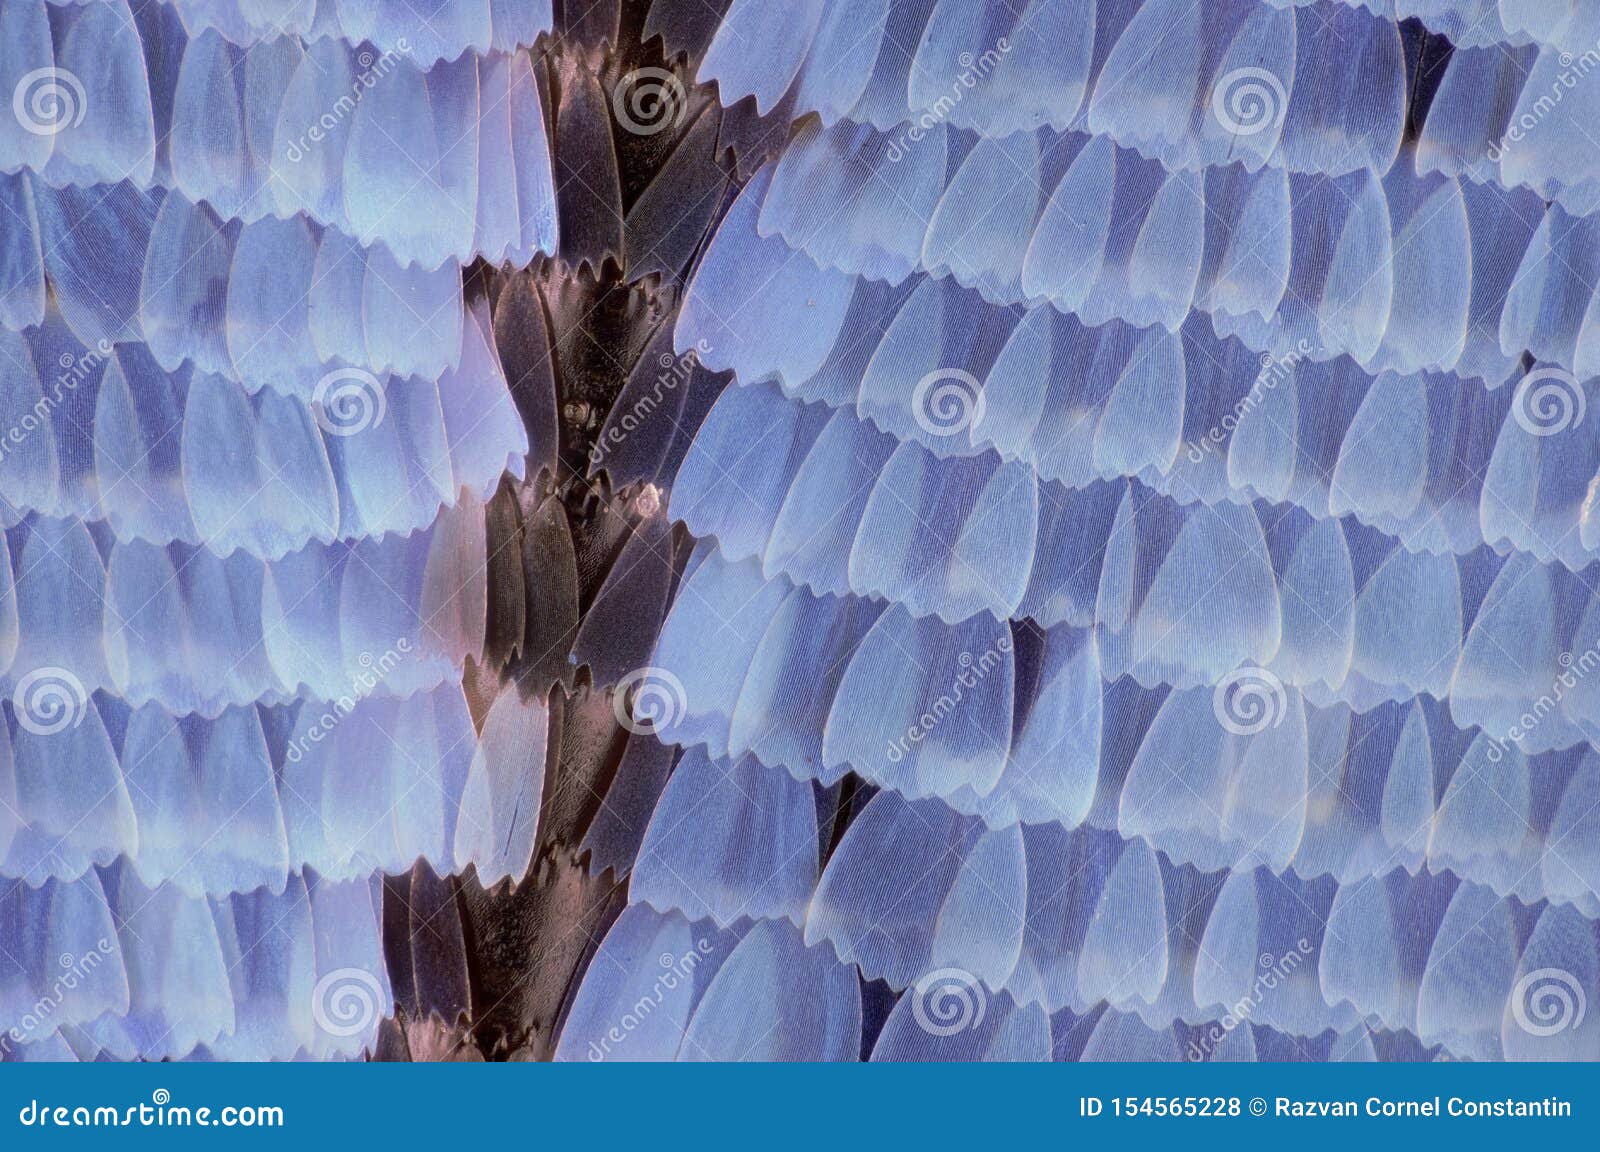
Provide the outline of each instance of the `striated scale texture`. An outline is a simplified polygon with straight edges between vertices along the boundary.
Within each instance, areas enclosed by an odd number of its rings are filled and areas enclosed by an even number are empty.
[[[0,218],[0,1056],[5,1059],[1116,1060],[1600,1060],[1598,1014],[1560,1008],[1600,1002],[1600,712],[1600,152],[1592,140],[1600,15],[1583,0],[607,0],[0,0]]]

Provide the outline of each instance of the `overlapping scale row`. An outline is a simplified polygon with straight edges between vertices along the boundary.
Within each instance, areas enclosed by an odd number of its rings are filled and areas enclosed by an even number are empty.
[[[1530,3],[1523,0],[1338,0],[1351,7],[1359,7],[1396,21],[1419,19],[1433,31],[1448,38],[1454,45],[1474,47],[1500,44],[1517,46],[1532,43],[1579,50],[1593,46],[1600,33],[1600,14],[1584,0],[1558,0]],[[1320,0],[1267,0],[1279,7],[1309,7]]]
[[[1247,161],[1262,132],[1234,124],[1219,155],[1176,160],[1131,136],[1083,118],[984,137],[960,121],[974,96],[939,109],[907,137],[906,117],[805,120],[762,196],[759,232],[780,235],[827,266],[896,283],[917,267],[953,276],[998,301],[1048,300],[1097,324],[1113,318],[1177,329],[1192,306],[1210,314],[1219,335],[1237,335],[1261,350],[1323,359],[1347,352],[1373,371],[1449,371],[1499,384],[1509,377],[1523,348],[1584,378],[1600,373],[1579,339],[1594,291],[1582,255],[1594,246],[1585,196],[1563,194],[1552,178],[1513,171],[1500,180],[1478,163],[1491,152],[1538,168],[1532,145],[1551,148],[1551,168],[1579,184],[1573,168],[1596,154],[1586,139],[1568,140],[1591,119],[1578,109],[1579,96],[1529,99],[1539,112],[1504,112],[1513,122],[1538,121],[1516,138],[1463,142],[1462,102],[1475,113],[1485,104],[1477,81],[1441,84],[1415,147],[1400,148],[1406,66],[1395,38],[1391,146],[1357,163],[1276,171]],[[1140,35],[1140,67],[1166,85],[1186,52],[1157,35]],[[1350,75],[1351,44],[1343,38],[1337,51],[1316,51],[1313,60],[1340,62],[1335,77],[1307,77],[1307,89],[1333,94]],[[1230,117],[1200,100],[1196,112],[1151,117],[1162,130],[1195,122],[1215,128]],[[1278,89],[1252,93],[1266,129],[1293,126]],[[1347,126],[1333,133],[1350,146],[1373,139],[1370,127]],[[1006,90],[998,74],[969,86],[978,93]],[[1338,109],[1358,108],[1364,96],[1328,96]],[[1163,105],[1146,91],[1130,96],[1139,110]],[[1311,21],[1330,40],[1341,37],[1323,21]],[[1165,30],[1179,14],[1164,13],[1153,26]],[[1548,207],[1521,185],[1561,202]],[[1202,5],[1174,5],[1197,19]],[[1571,112],[1572,129],[1553,122]],[[1449,66],[1467,68],[1459,52]]]
[[[1531,194],[1435,175],[1417,177],[1409,149],[1385,174],[1364,170],[1335,179],[1219,167],[1200,173],[1172,172],[1115,146],[1106,136],[1031,134],[975,143],[937,128],[916,152],[897,161],[880,133],[850,124],[823,129],[813,123],[800,132],[766,183],[752,184],[740,220],[753,219],[755,232],[806,252],[826,268],[899,285],[920,268],[973,288],[991,303],[1048,303],[1094,327],[1117,321],[1178,331],[1193,311],[1205,314],[1217,337],[1236,337],[1258,351],[1318,360],[1349,356],[1369,372],[1445,372],[1496,387],[1510,378],[1535,326],[1551,328],[1536,354],[1584,376],[1596,374],[1577,332],[1592,298],[1578,271],[1560,266],[1591,237],[1589,219],[1548,208]],[[761,247],[750,239],[734,250],[754,260]]]
[[[282,888],[287,871],[310,867],[325,878],[361,880],[375,871],[404,872],[420,857],[443,873],[461,867],[477,859],[468,842],[485,820],[484,811],[462,800],[477,747],[459,686],[450,685],[397,698],[352,696],[298,707],[236,706],[211,719],[174,717],[155,703],[133,709],[104,695],[85,705],[74,736],[51,742],[25,709],[12,709],[15,733],[7,738],[0,791],[7,797],[4,870],[37,886],[50,879],[75,880],[93,865],[106,866],[125,854],[130,869],[152,888],[171,885],[192,896]],[[370,661],[365,683],[376,683],[411,653],[399,647]],[[76,774],[71,787],[61,783],[69,765]]]
[[[1296,504],[1319,518],[1344,514],[1402,538],[1410,550],[1467,553],[1487,542],[1581,569],[1597,558],[1588,497],[1600,464],[1584,416],[1593,387],[1550,362],[1523,369],[1504,357],[1516,385],[1490,391],[1449,374],[1370,369],[1346,355],[1319,358],[1309,337],[1278,353],[1259,353],[1191,309],[1174,332],[1158,325],[1142,328],[1109,314],[1093,325],[1051,306],[1001,307],[948,279],[914,273],[895,286],[820,268],[774,237],[760,238],[754,203],[765,189],[758,180],[726,220],[685,305],[677,339],[747,381],[773,379],[789,395],[854,410],[875,426],[939,455],[980,455],[987,449],[1071,487],[1122,475],[1137,476],[1181,502],[1263,499]],[[802,301],[812,321],[800,329],[784,319]],[[1511,288],[1513,301],[1530,280]]]
[[[289,33],[241,48],[210,27],[186,30],[179,9],[154,1],[129,6],[122,0],[59,4],[38,0],[6,0],[0,19],[6,33],[0,84],[16,92],[15,115],[0,121],[0,171],[33,170],[53,186],[131,183],[142,189],[158,184],[208,204],[222,219],[304,216],[386,250],[397,263],[430,269],[479,256],[524,264],[555,247],[555,197],[542,97],[527,51],[456,51],[447,62],[427,58],[426,43],[354,46],[334,37],[307,41]],[[349,5],[352,25],[371,35],[400,15],[448,33],[406,3]]]
[[[1505,558],[1484,547],[1458,557],[1414,552],[1376,530],[1274,504],[1177,503],[1134,482],[1096,482],[1066,489],[994,456],[943,458],[869,428],[850,413],[786,401],[767,385],[725,392],[681,471],[673,511],[732,560],[750,559],[748,583],[783,579],[821,594],[867,597],[899,604],[909,618],[936,617],[948,628],[978,616],[1027,618],[1042,626],[1093,627],[1109,679],[1129,672],[1145,684],[1209,684],[1243,663],[1255,664],[1323,699],[1343,699],[1361,711],[1423,691],[1450,704],[1461,724],[1483,724],[1502,736],[1523,726],[1534,751],[1559,748],[1593,737],[1586,684],[1600,619],[1589,578],[1516,552]],[[1540,725],[1518,720],[1526,709],[1536,709]],[[1506,668],[1502,650],[1515,647],[1516,664]]]
[[[469,341],[460,267],[452,260],[434,270],[398,266],[382,247],[366,248],[336,230],[312,225],[300,217],[224,223],[207,207],[160,189],[140,190],[131,184],[53,189],[32,175],[0,176],[0,192],[16,214],[4,238],[3,324],[16,332],[56,319],[85,347],[143,341],[161,366],[174,371],[187,361],[201,371],[239,381],[250,393],[265,388],[310,400],[329,373],[355,369],[374,376],[438,376],[459,367]]]
[[[843,119],[885,130],[925,128],[944,122],[994,138],[1046,125],[1058,131],[1079,124],[1183,168],[1246,158],[1298,171],[1339,173],[1363,166],[1386,167],[1401,139],[1407,83],[1401,38],[1393,22],[1326,3],[1312,19],[1253,0],[1210,0],[1200,5],[1169,0],[986,0],[980,3],[884,0],[866,4],[813,0],[775,12],[757,0],[732,0],[708,41],[685,33],[708,22],[683,18],[681,0],[658,0],[651,18],[673,46],[698,55],[698,80],[716,82],[725,105],[752,96],[762,112],[788,99],[796,115],[815,112],[827,124]],[[1336,23],[1347,50],[1336,59],[1316,50],[1327,23]],[[1241,93],[1231,89],[1242,71],[1251,86],[1241,94],[1245,103],[1266,96],[1273,108],[1239,107]],[[1201,116],[1214,101],[1247,123]],[[1268,115],[1275,121],[1264,134],[1254,118]]]
[[[147,886],[126,863],[37,887],[0,879],[0,919],[8,945],[0,957],[0,1053],[5,1060],[185,1059],[259,1060],[296,1055],[321,1059],[353,1057],[371,1043],[391,998],[382,960],[377,895],[367,879],[339,882],[296,871],[274,889],[208,897],[188,895],[171,885]]]
[[[1600,915],[1594,889],[1600,870],[1593,804],[1600,786],[1600,761],[1586,743],[1545,752],[1540,726],[1496,739],[1471,721],[1515,702],[1402,697],[1360,713],[1253,665],[1190,686],[1142,685],[1109,669],[1102,628],[1007,624],[982,615],[956,626],[852,597],[816,596],[778,579],[763,587],[757,567],[708,553],[696,567],[663,630],[654,672],[681,687],[683,703],[658,733],[736,766],[713,772],[688,753],[678,770],[697,780],[696,798],[721,795],[741,813],[747,803],[766,821],[790,812],[796,824],[762,839],[763,850],[816,837],[815,815],[773,781],[761,781],[752,760],[830,786],[848,774],[915,799],[931,797],[1000,829],[1016,823],[1100,826],[1145,839],[1176,860],[1214,869],[1259,860],[1312,877],[1360,880],[1396,867],[1446,869],[1531,904],[1548,897]],[[772,910],[794,918],[806,892],[802,857],[794,857],[795,881]],[[691,821],[665,844],[704,855],[707,834]],[[1214,604],[1195,607],[1217,629],[1231,623]],[[737,912],[712,903],[696,913],[731,922]],[[716,640],[716,660],[701,657],[708,635]],[[654,882],[635,877],[635,892],[648,896]],[[1197,812],[1193,797],[1217,797]]]
[[[24,644],[8,646],[25,665],[34,653],[57,661],[22,674],[13,662],[0,749],[0,874],[31,898],[117,871],[142,894],[136,903],[173,902],[185,943],[204,947],[203,916],[245,915],[277,921],[288,913],[270,908],[301,875],[364,893],[374,872],[405,873],[419,858],[443,875],[476,867],[482,877],[523,876],[529,865],[545,750],[544,704],[519,700],[514,684],[492,710],[480,740],[462,692],[462,663],[481,656],[485,608],[482,509],[466,504],[414,538],[390,537],[329,553],[316,547],[267,565],[236,553],[231,571],[203,549],[195,549],[172,589],[116,584],[121,549],[159,550],[140,544],[112,544],[105,614],[132,602],[141,613],[106,624],[100,646],[91,619],[74,634],[50,638],[30,626],[46,607],[68,622],[99,605],[87,586],[46,602],[38,592],[12,599]],[[385,990],[358,1026],[336,1016],[317,1019],[318,1034],[304,1037],[310,983],[274,958],[262,981],[295,979],[286,988],[240,986],[239,959],[261,941],[223,942],[234,992],[196,1032],[153,1041],[122,1008],[71,1044],[121,1058],[183,1055],[199,1044],[227,1059],[358,1053],[390,1010]],[[83,565],[85,571],[41,570],[57,587],[92,576],[94,536],[75,521],[61,529],[29,523],[16,530]],[[373,991],[386,979],[374,931],[356,983]],[[194,992],[130,970],[128,982],[178,1002]],[[17,1028],[32,1043],[49,1039],[51,1029],[29,1019]],[[108,915],[123,933],[140,923],[113,901]],[[36,938],[21,926],[7,929],[8,946]],[[216,605],[231,603],[256,613],[222,617]],[[166,598],[174,615],[154,617]]]
[[[543,704],[509,698],[497,705],[480,742],[458,683],[391,696],[382,691],[414,653],[405,643],[364,661],[348,695],[294,706],[232,707],[213,719],[174,716],[155,703],[135,708],[103,695],[47,720],[23,706],[10,709],[11,732],[0,751],[0,796],[7,804],[0,831],[0,868],[34,886],[75,880],[118,861],[152,890],[171,887],[193,897],[282,890],[287,876],[308,869],[331,881],[363,881],[374,872],[404,873],[419,858],[444,875],[477,865],[485,879],[524,874],[532,845],[527,789],[537,798],[544,761],[546,721]]]
[[[1514,904],[1451,878],[1397,873],[1356,888],[1298,884],[1259,870],[1214,875],[1172,866],[1139,842],[1058,831],[976,837],[935,806],[918,815],[887,795],[872,802],[824,877],[803,930],[786,920],[745,920],[733,930],[635,903],[613,925],[571,1011],[556,1058],[572,1060],[1047,1060],[1205,1060],[1422,1058],[1441,1049],[1470,1058],[1593,1058],[1600,1035],[1591,1021],[1562,1032],[1554,1047],[1518,1022],[1544,1027],[1529,996],[1575,988],[1545,975],[1552,960],[1583,967],[1572,979],[1592,983],[1597,972],[1595,925],[1567,909],[1548,908],[1529,923]],[[882,969],[894,1005],[861,1050],[862,988],[854,962]]]
[[[845,837],[816,891],[804,931],[807,942],[824,942],[874,976],[913,996],[926,973],[956,968],[1016,1001],[1082,1013],[1103,1001],[1160,1029],[1176,1019],[1195,1026],[1219,1017],[1255,992],[1251,1021],[1307,1038],[1360,1026],[1408,1031],[1422,1040],[1485,1059],[1501,1056],[1502,1025],[1513,1031],[1511,993],[1523,967],[1541,968],[1550,951],[1581,939],[1586,981],[1594,976],[1595,925],[1570,909],[1546,908],[1533,924],[1518,925],[1517,905],[1453,878],[1399,871],[1358,883],[1302,882],[1260,868],[1208,873],[1173,864],[1140,840],[1053,828],[990,832],[933,804],[909,805],[890,792],[873,799]],[[1596,1032],[1566,1038],[1592,1050]],[[1266,969],[1279,978],[1263,992],[1257,982]]]
[[[724,104],[752,96],[759,110],[788,106],[797,117],[814,112],[823,126],[872,126],[897,162],[947,125],[992,140],[1037,129],[1090,131],[1178,170],[1234,164],[1331,175],[1389,168],[1399,150],[1418,77],[1399,21],[1416,17],[1455,47],[1440,76],[1425,80],[1432,99],[1422,133],[1423,166],[1536,191],[1581,215],[1600,207],[1597,161],[1584,133],[1600,98],[1582,81],[1600,64],[1600,17],[1582,0],[1551,4],[1362,0],[1032,0],[881,0],[867,4],[813,0],[779,16],[755,0],[725,2],[719,23],[689,17],[682,0],[658,0],[651,18],[673,46],[697,58],[699,80],[716,82]]]
[[[1585,413],[1600,366],[1588,356],[1595,252],[1586,170],[1596,151],[1569,140],[1590,94],[1538,100],[1590,17],[1584,5],[1118,0],[765,5],[731,0],[707,12],[656,0],[649,24],[732,104],[793,114],[792,139],[746,186],[707,250],[676,325],[675,346],[735,375],[697,432],[670,493],[669,513],[697,538],[633,705],[634,724],[675,748],[644,834],[613,855],[631,868],[629,901],[574,1002],[559,1056],[676,1059],[743,1056],[744,1025],[759,1054],[906,1059],[1594,1058],[1600,1034],[1580,1006],[1600,993],[1600,735],[1591,718],[1600,641],[1590,509],[1600,468]],[[829,1047],[829,1022],[860,1012],[860,1050]],[[1504,146],[1535,107],[1551,132],[1533,148]],[[749,1018],[730,1023],[719,996],[738,988]],[[686,976],[663,965],[705,946]]]
[[[6,533],[7,583],[4,605],[4,686],[16,688],[48,667],[81,685],[79,696],[104,689],[134,704],[159,703],[175,715],[215,715],[226,707],[303,698],[338,699],[364,667],[362,654],[376,656],[403,642],[415,652],[388,693],[399,696],[458,676],[463,659],[481,651],[485,611],[484,507],[468,497],[428,527],[408,536],[394,535],[326,546],[315,544],[268,562],[239,549],[224,558],[206,548],[116,539],[104,524],[31,517]]]
[[[552,27],[551,0],[421,0],[420,4],[398,0],[335,0],[331,3],[303,0],[267,5],[246,0],[162,0],[176,10],[185,27],[194,33],[213,28],[233,44],[245,47],[291,35],[310,43],[327,36],[407,52],[421,65],[454,59],[464,52],[509,51],[532,44]],[[61,3],[83,3],[87,0],[52,0]]]
[[[480,740],[462,682],[467,664],[484,660],[489,616],[490,502],[507,476],[522,478],[529,445],[502,364],[488,297],[462,271],[475,258],[521,266],[556,249],[555,200],[542,78],[528,49],[551,24],[550,4],[487,0],[263,5],[245,0],[6,0],[0,7],[0,80],[15,98],[0,128],[0,560],[0,956],[0,1026],[7,1059],[359,1057],[394,1008],[379,931],[382,872],[524,874],[530,849],[516,835],[527,766],[544,758],[544,705],[537,699],[493,710],[523,715]]]
[[[264,389],[256,392],[185,362],[167,371],[142,341],[84,346],[53,311],[44,325],[20,335],[0,331],[0,423],[7,428],[0,513],[8,523],[33,515],[104,521],[121,542],[200,544],[222,558],[237,550],[273,560],[307,545],[422,530],[466,492],[487,500],[507,470],[520,476],[527,445],[501,371],[486,310],[463,317],[458,364],[438,377],[386,376],[351,367],[330,370],[309,396]]]
[[[1487,541],[1581,568],[1592,559],[1585,496],[1596,467],[1586,429],[1547,439],[1528,420],[1527,396],[1430,386],[1426,377],[1368,376],[1346,359],[1327,363],[1263,361],[1234,341],[1216,341],[1194,320],[1177,336],[1115,324],[1091,330],[1044,307],[1021,315],[991,308],[954,285],[924,280],[912,294],[885,301],[858,285],[856,299],[884,306],[848,314],[831,346],[800,350],[808,359],[800,366],[776,341],[729,355],[730,366],[777,381],[726,394],[707,428],[736,454],[739,436],[788,410],[779,389],[817,409],[795,462],[807,482],[817,474],[802,463],[808,448],[824,454],[849,442],[877,443],[886,461],[899,436],[907,456],[934,456],[940,469],[956,470],[982,459],[1078,490],[1121,475],[1135,476],[1179,503],[1266,500],[1302,508],[1318,519],[1344,514],[1400,537],[1410,551],[1470,553]],[[825,404],[837,410],[828,436],[819,435]],[[691,323],[704,322],[691,300]],[[1587,391],[1568,394],[1586,404]]]

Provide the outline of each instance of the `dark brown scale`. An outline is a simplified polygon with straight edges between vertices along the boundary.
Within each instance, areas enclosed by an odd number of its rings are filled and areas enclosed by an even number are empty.
[[[489,615],[485,665],[468,667],[464,687],[478,727],[504,683],[549,702],[550,726],[537,844],[528,876],[485,890],[473,875],[440,878],[420,862],[410,875],[385,879],[384,938],[398,1012],[381,1035],[377,1059],[548,1059],[587,962],[626,901],[626,873],[673,758],[672,751],[617,724],[610,685],[647,659],[693,541],[664,518],[667,489],[695,430],[726,380],[671,352],[671,331],[694,267],[744,179],[788,137],[787,109],[760,119],[751,108],[721,109],[711,88],[692,84],[696,59],[721,15],[716,5],[657,4],[653,20],[649,2],[605,1],[557,7],[556,33],[535,47],[536,71],[546,96],[560,215],[561,253],[522,270],[476,265],[467,273],[467,293],[492,305],[497,345],[530,445],[526,481],[504,480],[488,511]],[[664,130],[632,133],[618,119],[638,69],[667,70],[682,89]],[[643,413],[631,438],[596,458],[609,418],[635,406]],[[676,21],[678,54],[668,60],[659,21]]]

